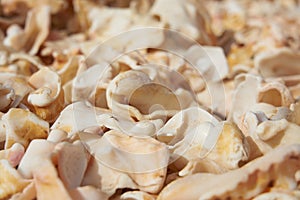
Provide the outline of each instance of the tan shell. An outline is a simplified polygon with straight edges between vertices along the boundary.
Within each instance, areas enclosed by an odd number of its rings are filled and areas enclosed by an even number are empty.
[[[188,1],[179,0],[175,2],[168,0],[156,0],[150,10],[150,13],[152,16],[157,18],[172,29],[179,31],[182,33],[187,35],[193,39],[197,40],[203,44],[214,44],[214,36],[210,31],[208,27],[209,19],[208,14],[204,7],[201,6],[199,2],[193,1],[192,0]],[[172,9],[170,11],[169,6],[172,5]]]
[[[282,192],[270,191],[272,192],[267,192],[259,195],[252,199],[255,200],[270,200],[275,199],[273,200],[278,199],[291,200],[295,200],[299,199],[299,196],[294,195],[287,192]]]
[[[108,200],[108,195],[104,193],[99,189],[95,187],[91,186],[82,186],[69,191],[70,194],[73,200]]]
[[[195,174],[172,182],[164,188],[158,197],[158,200],[167,199],[213,199],[217,198],[222,199],[233,198],[231,199],[246,198],[244,199],[252,198],[270,188],[279,188],[287,190],[292,190],[297,188],[297,182],[295,179],[295,174],[300,168],[300,145],[291,145],[278,148],[264,156],[253,161],[239,169],[228,172],[220,175],[204,174]],[[288,170],[285,166],[289,166]],[[273,184],[269,185],[271,181]]]
[[[49,124],[45,121],[39,118],[34,114],[29,111],[23,109],[17,108],[12,108],[4,115],[3,115],[2,119],[5,125],[6,133],[5,149],[6,149],[10,148],[13,144],[18,143],[22,145],[26,148],[30,142],[31,140],[39,138],[47,138],[49,130]]]
[[[171,87],[169,89],[167,84],[161,83],[162,84],[153,82],[147,74],[143,72],[139,71],[130,70],[119,74],[112,80],[108,86],[106,93],[107,102],[108,106],[113,112],[117,113],[122,116],[129,118],[133,117],[139,120],[146,119],[156,119],[158,118],[163,119],[167,117],[175,114],[178,110],[183,109],[195,104],[193,97],[184,88],[179,88],[173,91]],[[154,98],[145,98],[146,94],[151,96]]]
[[[67,106],[66,106],[50,129],[58,129],[64,131],[68,133],[68,136],[71,136],[76,133],[84,130],[91,127],[99,126],[99,123],[97,121],[97,115],[105,114],[110,113],[110,111],[93,107],[89,105],[88,105],[84,102],[76,102]]]
[[[136,137],[130,136],[118,131],[111,130],[111,131],[105,133],[102,138],[96,137],[88,133],[82,133],[84,137],[89,138],[85,144],[91,153],[96,157],[92,159],[92,162],[88,168],[83,183],[85,185],[93,185],[101,188],[101,190],[111,196],[117,188],[130,188],[135,189],[137,188],[145,192],[156,193],[161,189],[165,179],[169,156],[168,150],[164,144],[157,141],[150,137]],[[143,165],[139,165],[142,161]]]
[[[4,112],[6,112],[9,108],[13,107],[17,107],[24,99],[24,98],[32,89],[28,84],[26,79],[25,78],[25,77],[9,73],[1,73],[0,78],[0,99],[1,103],[0,110]]]
[[[5,159],[9,161],[9,164],[13,167],[15,167],[20,164],[19,163],[23,156],[25,151],[24,147],[18,143],[14,143],[9,149],[1,150],[0,151],[0,160],[3,159]]]
[[[67,189],[75,189],[75,188],[80,186],[82,180],[86,169],[88,164],[89,156],[85,150],[84,146],[82,145],[80,141],[75,141],[73,144],[65,142],[60,143],[56,145],[54,150],[58,168],[58,174]]]
[[[35,198],[36,198],[36,191],[34,182],[31,182],[30,184],[23,189],[24,190],[20,192],[13,195],[10,199],[11,200],[31,200]]]
[[[61,87],[61,80],[58,74],[48,68],[44,67],[39,70],[39,71],[32,75],[28,81],[30,85],[34,87],[35,91],[29,94],[28,99],[28,103],[32,106],[32,110],[39,116],[43,119],[49,122],[53,122],[58,116],[60,112],[64,107],[64,95],[63,91]]]
[[[31,142],[19,165],[18,170],[22,175],[24,177],[29,178],[33,178],[35,185],[37,193],[37,199],[50,199],[54,198],[61,199],[71,199],[66,189],[63,184],[59,178],[54,165],[52,158],[55,162],[55,159],[52,154],[55,147],[55,144],[46,140],[36,139]]]
[[[26,19],[25,29],[23,30],[19,27],[17,25],[13,25],[8,28],[6,37],[4,40],[4,44],[8,46],[13,48],[18,51],[20,50],[24,50],[29,52],[29,54],[33,55],[37,53],[41,45],[47,37],[48,35],[50,23],[50,8],[47,6],[41,6],[40,8],[36,8],[30,11]],[[32,37],[36,38],[34,42],[32,42]]]
[[[0,179],[0,198],[3,199],[9,198],[9,197],[18,192],[21,192],[26,186],[30,184],[30,181],[28,180],[23,179],[22,177],[15,168],[12,167],[7,160],[3,159],[1,159],[0,162],[0,170],[1,174]]]
[[[0,84],[0,103],[1,101],[0,111],[7,111],[9,109],[13,102],[15,98],[15,94],[13,89],[11,88],[7,88],[2,86],[4,85]]]
[[[277,77],[291,75],[300,74],[299,67],[300,58],[300,54],[291,50],[286,48],[281,48],[283,49],[276,49],[271,52],[266,52],[260,55],[255,57],[255,66],[264,77]]]
[[[126,192],[121,195],[120,199],[123,200],[155,200],[156,198],[156,196],[152,195],[142,191],[128,191],[130,192]]]

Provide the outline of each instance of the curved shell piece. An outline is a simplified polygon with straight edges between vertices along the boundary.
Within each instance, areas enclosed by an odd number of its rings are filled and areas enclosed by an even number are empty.
[[[11,88],[7,88],[2,86],[4,85],[0,84],[0,111],[4,112],[8,110],[12,104],[15,99],[15,94],[13,89]]]
[[[37,199],[67,199],[71,200],[71,199],[64,185],[59,178],[57,173],[56,168],[53,162],[55,159],[53,153],[55,147],[55,143],[50,142],[46,140],[36,139],[31,142],[21,161],[19,167],[18,165],[18,170],[22,176],[29,179],[33,178],[35,185],[37,193]]]
[[[121,195],[120,199],[123,200],[155,200],[156,198],[156,196],[148,194],[148,193],[141,191],[128,191],[130,192],[126,192]]]
[[[88,105],[84,102],[76,102],[74,103],[69,105],[64,108],[55,122],[52,126],[51,129],[56,129],[64,131],[68,133],[68,136],[72,136],[74,134],[79,131],[82,131],[86,129],[91,127],[95,127],[99,126],[98,122],[97,121],[97,115],[105,114],[110,113],[110,111],[93,107],[89,105]]]
[[[91,139],[85,143],[90,152],[95,156],[94,167],[87,170],[83,184],[87,185],[91,184],[102,189],[101,190],[110,195],[114,193],[117,188],[130,188],[135,189],[137,188],[145,192],[156,193],[160,190],[164,182],[169,158],[169,154],[166,145],[163,144],[150,137],[138,137],[130,136],[118,131],[112,130],[105,133],[103,137],[95,137],[88,133],[84,133],[86,137],[90,137]],[[139,164],[143,162],[143,166]],[[98,178],[94,176],[97,174]]]
[[[212,124],[212,125],[216,125],[218,124],[218,120],[212,115],[210,113],[199,107],[192,107],[183,110],[174,115],[158,132],[157,135],[157,139],[162,142],[164,142],[170,145],[174,145],[187,135],[191,130],[195,128],[201,123],[208,122]]]
[[[16,167],[19,163],[23,156],[25,151],[24,147],[18,143],[14,143],[9,149],[1,150],[0,153],[0,160],[3,159],[7,159],[12,167]]]
[[[4,44],[17,50],[23,50],[28,51],[30,55],[35,55],[44,41],[47,37],[49,32],[50,20],[50,10],[49,6],[42,6],[31,10],[27,16],[26,20],[25,29],[23,30],[19,27],[17,25],[13,25],[8,28],[6,37],[4,40]],[[36,38],[33,43],[32,38]]]
[[[178,30],[179,31],[198,41],[202,44],[210,44],[214,43],[214,36],[208,26],[209,20],[208,14],[206,10],[196,1],[191,0],[187,1],[180,0],[175,2],[168,0],[157,0],[149,11],[152,16],[157,18],[172,29]],[[172,10],[169,10],[169,5],[172,5]]]
[[[30,142],[31,140],[39,138],[47,138],[49,130],[49,126],[48,122],[45,121],[36,116],[35,114],[23,109],[17,108],[12,108],[4,115],[3,115],[2,119],[5,125],[6,133],[5,149],[6,149],[10,148],[13,144],[18,143],[22,145],[26,148]]]
[[[252,199],[255,200],[274,200],[278,199],[287,200],[296,200],[300,198],[295,195],[283,192],[279,192],[273,191],[275,192],[270,191],[272,192],[267,192],[259,195]]]
[[[15,168],[12,167],[7,160],[3,159],[1,159],[0,162],[0,170],[1,174],[0,179],[0,197],[1,199],[5,199],[8,198],[14,194],[22,191],[26,186],[30,184],[31,181],[23,179],[22,177]]]
[[[278,82],[269,82],[265,84],[259,89],[258,98],[258,102],[262,102],[267,103],[273,105],[277,107],[284,106],[288,107],[290,104],[294,102],[294,99],[288,88],[284,85]]]
[[[61,85],[61,80],[58,74],[46,67],[44,67],[30,77],[28,81],[30,85],[34,87],[35,91],[29,94],[28,99],[28,103],[31,105],[34,112],[43,119],[49,122],[53,122],[57,117],[64,106],[64,94]]]
[[[255,57],[255,66],[264,77],[277,77],[291,75],[300,74],[299,61],[300,63],[300,53],[298,53],[286,48],[282,48],[284,49],[277,49],[271,52],[269,52],[263,53]]]
[[[84,147],[81,143],[80,141],[75,141],[73,144],[65,142],[60,143],[55,146],[55,154],[57,161],[58,170],[58,174],[67,189],[73,189],[77,187],[79,187],[84,175],[84,173],[87,167],[88,163],[89,157]]]
[[[108,200],[108,195],[104,193],[99,189],[95,187],[91,186],[81,186],[83,187],[78,187],[74,189],[69,191],[70,195],[71,195],[72,199],[77,200]]]
[[[291,145],[278,148],[240,168],[220,175],[204,174],[195,174],[172,182],[164,188],[158,196],[158,200],[165,200],[170,199],[174,200],[179,199],[240,199],[238,198],[248,199],[252,198],[261,193],[271,188],[279,188],[287,190],[292,190],[297,188],[297,182],[295,179],[295,174],[300,168],[300,145]],[[290,168],[286,168],[287,164]]]

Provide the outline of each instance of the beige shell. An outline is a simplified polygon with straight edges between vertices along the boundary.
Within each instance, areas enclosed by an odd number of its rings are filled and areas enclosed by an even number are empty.
[[[158,197],[158,200],[175,199],[225,199],[232,198],[230,199],[246,198],[244,199],[252,198],[261,193],[271,188],[280,188],[286,190],[292,190],[297,188],[297,182],[295,179],[295,174],[300,168],[299,160],[300,158],[300,145],[291,145],[278,148],[272,151],[264,156],[253,161],[239,169],[228,172],[220,175],[204,174],[198,173],[172,182],[164,188]],[[286,168],[287,164],[290,168]]]
[[[58,74],[48,68],[44,67],[30,77],[28,81],[31,86],[36,90],[30,93],[28,97],[28,103],[32,106],[32,110],[40,117],[45,120],[49,122],[53,122],[58,116],[60,112],[64,107],[64,94],[61,85],[61,80]]]
[[[55,158],[57,161],[58,174],[67,189],[75,189],[75,188],[80,186],[82,180],[89,161],[89,156],[80,141],[76,141],[73,143],[62,142],[56,145],[54,150]]]
[[[169,158],[169,154],[166,145],[157,141],[150,137],[138,137],[130,136],[118,131],[112,130],[107,132],[106,132],[102,138],[94,136],[88,133],[83,133],[82,137],[91,138],[86,140],[85,144],[91,153],[95,156],[90,163],[83,181],[83,185],[93,185],[101,188],[101,190],[111,196],[118,188],[126,188],[139,189],[146,192],[157,193],[163,185],[166,176],[166,172]],[[139,165],[142,161],[143,165]]]
[[[30,184],[23,189],[24,190],[18,193],[16,193],[9,199],[12,200],[31,200],[35,198],[36,198],[36,191],[34,182],[31,182]]]
[[[255,200],[270,200],[275,199],[273,200],[278,199],[291,200],[295,200],[299,199],[299,196],[294,195],[289,193],[290,192],[283,192],[277,191],[279,192],[273,191],[269,192],[267,192],[259,195],[252,199]]]
[[[13,74],[9,73],[1,73],[0,78],[1,79],[0,84],[0,97],[1,103],[0,110],[4,112],[8,111],[9,108],[16,107],[24,100],[24,98],[32,89],[28,84],[26,78],[23,76]]]
[[[47,138],[49,130],[49,126],[48,122],[45,121],[36,116],[35,114],[23,109],[17,108],[12,108],[4,115],[3,115],[2,119],[5,125],[6,134],[5,149],[6,149],[10,148],[13,144],[18,143],[22,145],[26,148],[30,142],[31,140],[39,138]]]
[[[193,39],[198,41],[202,44],[214,44],[214,36],[208,26],[210,20],[208,16],[209,16],[205,8],[201,6],[199,2],[193,1],[191,0],[187,1],[179,0],[175,2],[168,0],[156,0],[150,10],[150,14],[154,17],[158,18],[163,23],[167,25],[172,29],[176,30],[182,33],[187,35]],[[168,10],[170,5],[172,5],[172,10]]]
[[[7,160],[3,159],[1,159],[0,162],[0,170],[1,174],[0,179],[0,198],[3,199],[9,198],[9,197],[18,192],[21,192],[26,186],[30,184],[31,181],[23,179],[22,177],[15,168],[12,167]]]
[[[162,83],[156,83],[151,80],[149,76],[145,73],[140,71],[131,70],[119,74],[110,82],[107,88],[106,95],[108,107],[114,112],[118,114],[127,118],[135,118],[139,120],[146,119],[158,119],[156,118],[164,119],[169,116],[173,116],[178,110],[183,109],[196,104],[192,96],[188,91],[183,88],[179,88],[174,91],[173,89],[166,84]],[[148,95],[150,95],[154,98],[144,98]]]
[[[59,178],[57,173],[56,168],[53,162],[57,159],[53,156],[53,152],[55,147],[55,143],[50,142],[46,140],[36,139],[31,142],[21,161],[19,167],[18,165],[18,170],[23,177],[28,178],[33,178],[34,180],[36,190],[37,194],[37,199],[54,199],[52,198],[61,199],[71,199],[64,185]]]
[[[244,120],[244,125],[248,134],[256,144],[259,149],[261,153],[266,153],[277,147],[292,144],[298,144],[300,141],[300,135],[298,134],[300,130],[300,126],[293,123],[288,122],[285,118],[280,118],[276,120],[269,120],[266,118],[261,121],[262,118],[257,114],[253,113],[246,113]]]
[[[286,48],[281,48],[283,49],[276,49],[270,52],[266,52],[261,54],[261,55],[255,57],[255,66],[264,77],[277,77],[291,75],[300,74],[299,67],[300,58],[300,54],[291,50]]]
[[[8,28],[6,37],[4,40],[4,44],[18,51],[20,50],[24,50],[29,52],[29,54],[33,55],[37,53],[40,47],[44,41],[47,37],[49,32],[50,20],[50,7],[46,6],[42,6],[31,10],[27,16],[24,30],[17,26],[18,25],[13,25]],[[34,42],[32,42],[32,38],[35,38]]]
[[[214,127],[202,122],[202,124],[197,126],[197,128],[193,130],[180,141],[179,143],[174,146],[175,151],[171,148],[172,152],[176,155],[181,155],[189,161],[186,167],[178,175],[189,174],[189,170],[196,172],[200,170],[204,170],[202,172],[220,173],[225,171],[239,168],[241,164],[247,161],[249,157],[249,150],[247,142],[240,130],[232,123],[228,122],[222,122]],[[211,166],[210,168],[206,166]]]
[[[62,9],[65,4],[65,2],[61,0],[52,0],[54,1],[42,0],[37,2],[33,0],[3,0],[1,3],[1,4],[9,14],[11,12],[21,11],[16,9],[20,9],[19,4],[22,3],[26,5],[26,8],[30,9],[41,6],[46,5],[50,6],[51,8],[52,13],[55,13]]]
[[[51,129],[58,129],[64,131],[68,133],[68,137],[80,131],[82,131],[88,128],[92,127],[99,126],[99,123],[97,121],[97,115],[100,115],[110,113],[110,111],[90,106],[84,102],[76,102],[74,103],[69,105],[64,108],[55,122],[52,126]]]
[[[104,193],[99,189],[95,187],[91,186],[81,186],[83,187],[78,187],[74,189],[69,191],[70,195],[71,195],[72,199],[77,200],[108,200],[108,195]]]
[[[15,99],[15,94],[13,89],[11,88],[4,87],[1,83],[0,85],[0,103],[1,101],[0,111],[6,111],[8,110]]]
[[[155,200],[156,198],[156,196],[152,195],[142,191],[128,191],[130,192],[126,192],[121,195],[120,199],[123,200]]]
[[[19,163],[23,156],[25,151],[24,147],[18,143],[14,143],[9,149],[1,150],[0,151],[0,160],[3,159],[5,159],[9,161],[9,163],[12,167],[16,167]]]

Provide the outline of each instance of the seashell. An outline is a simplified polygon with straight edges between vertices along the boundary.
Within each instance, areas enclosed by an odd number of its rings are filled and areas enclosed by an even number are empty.
[[[88,128],[91,127],[99,126],[97,119],[97,115],[105,114],[110,113],[110,111],[103,109],[98,108],[88,105],[84,102],[76,102],[74,103],[69,105],[64,108],[55,122],[52,126],[51,129],[56,129],[64,131],[68,133],[68,136],[71,136],[76,133],[83,130]],[[84,120],[81,119],[86,119]]]
[[[111,130],[102,135],[104,137],[96,137],[88,133],[80,133],[85,137],[90,139],[85,141],[85,145],[94,156],[87,170],[82,185],[93,185],[101,188],[101,190],[110,196],[119,188],[126,188],[139,189],[142,191],[153,193],[157,193],[163,185],[166,176],[166,172],[169,158],[169,153],[165,144],[163,144],[150,137],[137,137],[129,136],[119,131]],[[143,165],[139,165],[142,161]]]
[[[71,195],[72,199],[77,200],[96,200],[100,199],[103,200],[108,200],[108,195],[104,193],[99,189],[95,187],[91,186],[81,186],[83,187],[78,187],[74,189],[69,191],[70,195]]]
[[[8,110],[14,101],[15,99],[15,94],[13,89],[12,88],[8,88],[4,87],[1,83],[0,86],[0,103],[1,101],[0,107],[0,111],[4,112]]]
[[[40,117],[45,120],[51,123],[55,121],[58,116],[60,112],[64,107],[64,95],[63,91],[61,87],[61,80],[58,74],[48,68],[42,68],[31,76],[28,81],[30,85],[34,86],[35,91],[30,93],[28,97],[28,102],[32,107],[31,109]]]
[[[279,199],[292,200],[296,200],[300,197],[295,196],[297,195],[290,194],[286,192],[279,192],[273,191],[275,192],[267,192],[259,195],[252,199],[255,200],[262,200]]]
[[[121,195],[120,199],[123,200],[155,200],[156,198],[156,196],[148,194],[148,193],[141,191],[128,191],[130,192],[126,192]]]
[[[16,167],[19,163],[23,156],[25,151],[24,147],[18,143],[14,143],[9,149],[1,150],[0,153],[0,159],[5,159],[9,161],[9,163],[12,167]]]
[[[262,53],[261,54],[256,56],[254,62],[255,62],[255,66],[263,77],[276,77],[292,75],[300,74],[299,67],[300,58],[300,54],[291,50],[287,48],[280,48],[274,50],[270,52],[266,52]]]
[[[12,167],[7,160],[3,159],[1,159],[0,162],[0,170],[1,174],[0,179],[0,197],[1,199],[5,199],[8,198],[14,194],[22,191],[26,186],[30,184],[31,181],[23,179],[22,177],[15,168]]]
[[[6,13],[11,13],[18,12],[20,8],[18,5],[22,3],[25,4],[26,8],[29,9],[35,8],[38,7],[38,8],[44,5],[47,5],[51,7],[51,11],[53,15],[54,14],[61,10],[65,5],[65,2],[61,0],[57,0],[51,1],[50,2],[46,0],[40,1],[38,2],[30,0],[5,0],[1,2],[1,4],[5,9]],[[23,6],[22,8],[24,9]]]
[[[73,143],[62,142],[56,145],[54,150],[57,161],[58,170],[58,174],[67,189],[75,189],[75,188],[80,186],[82,180],[89,161],[89,157],[84,147],[81,143],[80,141],[76,141]]]
[[[29,111],[18,108],[11,108],[7,113],[3,115],[2,119],[5,125],[6,134],[5,149],[11,148],[13,144],[18,143],[22,145],[26,148],[30,142],[31,140],[39,138],[45,138],[48,136],[49,128],[49,124],[45,121],[41,119],[34,114]]]
[[[258,97],[258,102],[262,102],[267,103],[273,105],[277,107],[284,106],[288,107],[290,104],[294,102],[294,99],[289,90],[286,86],[278,82],[270,82],[263,85],[259,90]]]
[[[43,163],[39,165],[38,169],[35,169],[34,173],[33,174],[34,182],[36,187],[37,195],[37,199],[43,199],[47,200],[54,199],[63,199],[70,200],[72,199],[63,184],[60,180],[58,176],[55,168],[53,164],[47,163]]]
[[[49,32],[50,20],[50,6],[42,6],[31,10],[27,16],[24,31],[19,26],[15,25],[9,27],[7,31],[7,35],[4,40],[4,45],[11,47],[17,51],[22,50],[28,51],[30,55],[35,55],[44,41],[47,37]],[[34,42],[32,42],[32,38],[35,38]]]
[[[192,107],[183,110],[179,112],[175,115],[158,131],[157,135],[157,139],[162,142],[164,142],[170,145],[173,145],[181,141],[191,130],[195,129],[198,125],[202,123],[207,122],[211,123],[213,125],[217,125],[219,121],[212,115],[203,109],[199,107]]]
[[[153,18],[158,18],[164,25],[168,25],[169,28],[176,30],[182,33],[187,35],[193,39],[198,41],[202,44],[212,44],[215,42],[215,38],[211,30],[209,25],[210,21],[208,14],[204,7],[201,7],[199,3],[194,1],[179,1],[173,2],[166,0],[158,0],[154,2],[154,3],[149,12]],[[172,11],[168,10],[169,5],[172,5]],[[199,24],[199,20],[201,21]]]
[[[252,198],[272,188],[280,188],[286,190],[292,190],[297,188],[297,182],[295,179],[295,174],[300,168],[299,160],[300,158],[300,145],[290,145],[288,146],[280,147],[240,168],[220,175],[204,174],[199,173],[176,180],[167,185],[160,193],[157,200],[166,199],[225,199],[231,198],[232,199],[240,199],[238,198],[248,199]],[[288,164],[289,169],[285,168]]]
[[[36,198],[36,191],[34,182],[31,182],[30,184],[23,189],[24,190],[11,196],[10,200],[31,200],[35,198]]]
[[[21,161],[19,167],[18,165],[18,170],[22,176],[29,179],[33,178],[36,190],[37,195],[37,199],[54,199],[52,198],[61,199],[71,199],[67,191],[62,182],[59,178],[53,161],[55,161],[55,157],[53,153],[55,147],[55,143],[50,142],[46,140],[36,139],[31,142]]]
[[[43,139],[36,139],[32,141],[31,141],[18,167],[18,170],[22,176],[28,179],[31,179],[36,170],[42,165],[46,165],[48,163],[52,165],[51,155],[54,149],[55,145],[56,144]]]
[[[4,111],[6,112],[9,108],[16,107],[24,100],[24,98],[32,89],[28,84],[26,79],[22,76],[18,75],[14,75],[9,73],[2,73],[1,81],[0,86],[0,100],[2,101],[0,110]]]
[[[194,105],[195,102],[189,92],[182,88],[179,88],[174,91],[166,85],[162,83],[162,84],[153,82],[148,75],[143,72],[131,70],[126,72],[121,73],[114,78],[109,84],[106,91],[106,95],[108,107],[114,112],[126,118],[136,118],[137,120],[148,119],[156,119],[158,118],[163,119],[167,117],[172,115],[179,110]],[[151,96],[154,98],[145,98],[146,94]]]
[[[67,139],[68,135],[67,132],[64,131],[59,129],[55,129],[51,130],[47,138],[47,141],[54,142],[52,143],[57,143],[61,142],[66,139]]]

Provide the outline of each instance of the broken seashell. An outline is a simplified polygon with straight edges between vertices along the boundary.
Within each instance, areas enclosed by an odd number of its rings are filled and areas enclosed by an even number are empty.
[[[55,122],[52,126],[51,129],[58,129],[67,132],[69,137],[76,133],[90,127],[100,126],[99,125],[97,121],[97,115],[105,114],[110,113],[110,111],[90,106],[84,102],[79,101],[69,105],[64,108]],[[81,120],[84,119],[86,120]]]
[[[157,19],[170,28],[178,31],[183,33],[187,35],[193,39],[198,41],[202,44],[213,44],[215,41],[214,35],[210,29],[209,22],[210,24],[210,19],[206,10],[205,7],[202,7],[199,2],[193,1],[188,1],[188,2],[180,0],[175,2],[167,0],[156,0],[153,5],[149,11],[152,17]],[[169,10],[169,5],[172,5],[172,10]]]
[[[49,32],[50,20],[50,6],[41,6],[30,11],[27,16],[26,20],[25,29],[23,30],[18,26],[14,25],[10,27],[7,31],[7,35],[4,40],[4,44],[17,50],[17,51],[22,50],[29,51],[29,54],[34,55],[38,52],[39,48],[47,37]],[[31,38],[35,38],[34,42]]]
[[[45,121],[41,119],[34,114],[29,111],[23,109],[17,108],[11,108],[7,113],[3,115],[2,119],[5,125],[6,133],[5,149],[12,147],[12,145],[16,143],[20,143],[22,145],[26,148],[30,142],[31,140],[39,138],[45,138],[48,136],[49,128],[49,124]]]
[[[141,137],[141,138],[130,136],[118,131],[112,130],[107,132],[100,138],[88,133],[81,133],[83,137],[92,138],[90,139],[86,139],[85,145],[94,156],[92,165],[88,167],[83,183],[85,185],[93,185],[101,188],[101,190],[110,196],[119,188],[126,188],[139,189],[146,192],[157,193],[161,188],[164,182],[169,158],[169,154],[165,145],[150,137]],[[139,164],[143,161],[143,165]]]
[[[145,192],[141,191],[128,191],[130,192],[126,192],[121,195],[120,199],[123,200],[155,200],[156,198],[156,196],[155,195],[151,195]]]
[[[1,150],[0,153],[0,160],[3,159],[7,159],[12,167],[15,167],[20,164],[19,163],[23,156],[25,151],[24,147],[18,143],[14,143],[9,149]]]
[[[69,191],[70,195],[71,195],[72,199],[77,200],[100,200],[98,199],[104,200],[108,200],[108,195],[104,193],[99,189],[95,187],[91,186],[81,186],[83,187],[78,187],[74,189]]]
[[[31,181],[23,179],[22,177],[15,168],[12,167],[7,160],[3,159],[1,159],[0,162],[0,170],[1,174],[0,179],[0,198],[3,199],[9,198],[9,197],[18,192],[21,192],[26,186],[30,184]]]
[[[63,140],[67,139],[68,135],[67,132],[66,132],[62,130],[56,129],[52,129],[54,130],[51,130],[47,138],[47,140],[54,143],[58,143],[63,141]]]
[[[4,112],[8,110],[15,99],[15,94],[13,89],[12,88],[8,88],[4,87],[1,83],[0,86],[0,111]]]
[[[36,198],[36,191],[34,182],[31,182],[30,184],[23,189],[24,190],[11,196],[10,200],[30,200]]]
[[[299,66],[300,58],[300,54],[291,50],[286,48],[281,48],[283,49],[276,49],[271,52],[265,52],[260,54],[255,57],[255,66],[259,71],[262,75],[264,77],[278,77],[283,76],[300,74]]]
[[[246,199],[252,198],[266,191],[271,188],[279,188],[287,190],[291,190],[296,189],[297,185],[295,178],[295,174],[300,168],[300,145],[290,145],[288,146],[280,147],[275,149],[261,158],[259,158],[240,168],[220,175],[204,174],[199,173],[176,180],[167,185],[158,196],[157,200],[178,199],[224,199],[228,198],[237,199],[241,198]],[[288,164],[289,169],[285,168]]]
[[[60,112],[64,107],[64,95],[63,91],[61,87],[61,80],[58,74],[46,67],[41,69],[30,77],[28,81],[30,85],[34,86],[35,91],[29,94],[28,101],[29,105],[32,105],[32,110],[39,116],[43,119],[51,123],[55,121],[58,116]]]
[[[67,189],[75,189],[75,188],[80,186],[82,180],[86,169],[88,164],[89,157],[84,147],[81,143],[80,141],[76,141],[72,144],[65,142],[60,143],[56,145],[54,150],[56,159],[57,159],[58,173],[59,176]]]

